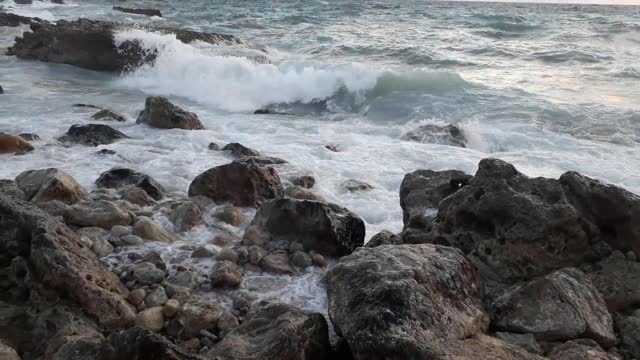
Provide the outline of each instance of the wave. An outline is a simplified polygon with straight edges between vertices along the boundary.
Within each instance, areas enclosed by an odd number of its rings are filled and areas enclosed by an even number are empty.
[[[505,32],[526,32],[539,29],[541,28],[541,26],[530,23],[525,17],[514,15],[515,16],[495,14],[476,14],[471,17],[471,22],[469,25],[472,27],[486,27]]]
[[[532,53],[530,56],[535,59],[541,60],[545,62],[552,63],[574,62],[587,63],[597,63],[608,60],[612,60],[613,58],[609,56],[597,54],[586,50],[571,50],[559,49],[557,50],[552,50],[536,52]]]
[[[139,41],[145,50],[159,54],[154,62],[143,66],[119,78],[116,84],[155,94],[181,96],[228,111],[251,111],[275,104],[314,104],[323,103],[329,110],[342,107],[352,111],[359,109],[372,99],[400,92],[407,92],[427,94],[440,94],[463,89],[469,84],[455,73],[419,71],[401,74],[377,70],[355,63],[336,65],[305,61],[287,61],[277,64],[262,64],[254,62],[243,56],[221,56],[216,46],[205,46],[195,47],[176,40],[175,35],[150,32],[140,29],[129,29],[118,32],[115,36],[117,44],[127,41]]]

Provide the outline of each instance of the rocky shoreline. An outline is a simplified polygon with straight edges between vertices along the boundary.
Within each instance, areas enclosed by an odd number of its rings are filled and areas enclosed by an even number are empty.
[[[209,169],[192,179],[187,194],[171,194],[155,178],[130,168],[105,169],[95,180],[95,190],[86,189],[68,174],[56,168],[27,170],[13,179],[0,180],[0,359],[194,359],[424,359],[607,360],[640,358],[640,197],[625,190],[571,171],[556,179],[527,177],[506,161],[491,158],[482,160],[475,175],[454,171],[417,170],[404,176],[399,195],[405,227],[401,233],[381,231],[365,244],[365,223],[349,209],[327,202],[312,191],[317,180],[309,174],[283,174],[280,169],[291,164],[235,142],[222,146],[212,143],[204,151],[223,151],[233,158],[232,162]],[[23,58],[66,63],[97,70],[120,71],[154,59],[140,57],[139,44],[130,43],[125,53],[112,40],[117,24],[83,19],[55,23],[31,22],[31,32],[18,39],[9,52]],[[266,274],[290,281],[311,271],[322,273],[328,301],[326,314],[304,310],[288,304],[259,300],[260,289],[244,286],[252,274]],[[198,131],[205,128],[197,115],[161,97],[148,97],[136,121],[140,126]],[[128,135],[104,124],[75,124],[58,140],[64,145],[95,146],[128,140]],[[405,135],[405,139],[464,147],[464,135],[458,128],[427,125]],[[34,150],[35,134],[0,134],[0,156],[14,156]],[[185,31],[185,40],[240,41],[233,37]],[[107,109],[95,108],[94,120],[128,121],[127,117]],[[190,230],[215,228],[215,236],[196,243],[185,237]],[[372,185],[353,179],[344,183],[345,191],[366,193]],[[327,145],[326,151],[339,151],[339,145]],[[102,148],[104,156],[116,155]],[[206,296],[215,292],[217,301]]]

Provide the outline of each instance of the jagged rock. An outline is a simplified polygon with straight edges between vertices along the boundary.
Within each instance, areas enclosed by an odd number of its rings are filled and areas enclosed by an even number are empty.
[[[234,156],[239,157],[253,157],[260,156],[260,153],[257,151],[247,147],[239,143],[230,143],[226,145],[220,150],[228,152]]]
[[[443,126],[431,125],[424,125],[403,135],[401,139],[405,140],[419,142],[455,146],[464,148],[466,140],[464,134],[460,128],[452,125]]]
[[[121,196],[122,200],[126,200],[132,204],[144,207],[146,206],[157,205],[156,201],[144,190],[136,186],[127,186],[121,189],[117,192]]]
[[[68,174],[58,169],[52,168],[26,171],[17,176],[15,180],[16,184],[25,194],[28,200],[35,203],[43,203],[48,201],[57,200],[67,204],[72,204],[78,201],[87,195],[87,191],[72,177]]]
[[[452,194],[468,183],[472,177],[460,171],[454,170],[442,171],[422,170],[418,170],[410,174],[406,174],[401,184],[400,191],[400,203],[403,213],[403,220],[405,227],[422,228],[428,227],[431,221],[436,215],[436,210],[440,201]]]
[[[548,354],[549,359],[554,360],[623,360],[619,357],[608,354],[604,351],[596,344],[583,341],[569,341],[556,347]]]
[[[241,325],[233,329],[212,349],[205,355],[209,357],[219,356],[231,360],[278,360],[282,359],[299,360],[316,360],[329,359],[331,354],[327,322],[321,314],[307,312],[288,305],[280,304],[264,304],[251,311]]]
[[[617,257],[615,253],[606,259],[596,264],[596,270],[587,274],[594,285],[603,296],[608,308],[610,312],[620,311],[626,308],[640,304],[640,287],[636,286],[640,283],[640,263],[626,259],[621,253]]]
[[[139,218],[133,228],[133,234],[147,240],[156,241],[167,243],[171,243],[177,240],[177,236],[173,234],[166,230],[163,226],[159,224],[154,222],[147,218]]]
[[[188,231],[197,226],[204,225],[205,223],[203,217],[204,211],[196,202],[188,201],[181,204],[174,209],[172,211],[169,216],[170,221],[175,225],[175,230],[179,232]]]
[[[365,191],[372,190],[373,186],[363,181],[352,179],[350,179],[344,182],[343,182],[341,186],[348,191],[352,192]]]
[[[202,300],[192,299],[185,303],[182,307],[182,309],[177,317],[180,323],[183,324],[183,330],[181,336],[186,339],[199,335],[201,331],[206,329],[215,328],[218,320],[224,311],[220,304],[208,302]]]
[[[126,121],[126,117],[120,114],[114,112],[108,109],[102,109],[92,115],[91,118],[95,120],[113,120],[121,122],[125,122]]]
[[[25,193],[20,189],[14,180],[4,179],[0,179],[0,192],[4,192],[4,193],[17,198],[21,200],[28,201],[29,199]]]
[[[586,275],[579,270],[572,268],[566,268],[533,280],[523,285],[518,285],[508,289],[493,302],[491,311],[492,315],[492,327],[497,330],[518,333],[531,333],[539,340],[552,341],[565,341],[580,338],[591,338],[606,347],[614,345],[617,341],[613,327],[613,321],[601,296]]]
[[[621,343],[621,347],[629,354],[631,358],[640,358],[640,316],[633,315],[631,316],[618,315],[616,318],[616,326],[619,331]]]
[[[29,17],[22,16],[10,13],[0,12],[0,26],[16,27],[22,25],[27,25],[31,23],[33,19]]]
[[[107,21],[81,19],[73,21],[61,20],[55,23],[41,22],[31,24],[31,32],[25,32],[21,38],[16,38],[15,44],[8,49],[8,54],[17,56],[21,58],[74,65],[93,70],[119,72],[137,67],[143,64],[155,60],[157,52],[148,52],[144,51],[139,41],[127,40],[116,46],[114,38],[115,32],[135,25]],[[186,44],[196,40],[208,42],[213,44],[222,43],[241,43],[238,39],[232,36],[210,33],[202,33],[188,30],[171,28],[153,28],[163,32],[176,34],[176,38]]]
[[[236,287],[240,285],[243,279],[243,275],[241,269],[234,263],[230,261],[218,261],[214,266],[210,277],[211,281],[211,285],[215,287]]]
[[[133,8],[126,8],[118,6],[113,6],[113,10],[122,12],[127,13],[142,15],[149,16],[153,16],[162,17],[160,10],[155,9]]]
[[[217,203],[223,203],[228,202],[236,206],[243,207],[256,207],[266,200],[283,197],[283,188],[278,175],[273,168],[238,162],[228,164],[212,168],[197,176],[190,185],[189,190],[189,196],[193,196],[200,195],[208,197]]]
[[[107,125],[99,124],[90,124],[86,125],[72,125],[64,136],[59,138],[59,141],[76,143],[90,146],[94,146],[110,144],[118,140],[130,138],[127,135]]]
[[[336,205],[304,200],[282,199],[276,199],[265,202],[258,210],[251,224],[251,228],[255,229],[259,232],[264,232],[275,238],[299,242],[303,244],[305,249],[312,250],[330,257],[339,257],[349,254],[356,248],[364,244],[365,227],[363,220],[345,208]]]
[[[0,133],[0,154],[23,154],[34,150],[34,148],[29,142],[18,136],[8,134],[4,133]]]
[[[397,235],[390,232],[391,231],[383,230],[372,237],[365,245],[365,247],[375,247],[383,245],[399,245],[403,243],[401,238]]]
[[[103,200],[96,201],[81,201],[68,208],[63,215],[65,223],[81,227],[100,227],[108,230],[117,225],[129,225],[132,219],[130,214],[112,202]]]
[[[385,359],[430,358],[431,348],[437,344],[450,340],[461,340],[486,331],[489,322],[482,306],[477,273],[473,265],[455,248],[433,245],[387,245],[373,248],[359,248],[352,254],[341,259],[326,275],[330,317],[338,334],[347,341],[355,358],[364,359]]]
[[[314,177],[310,175],[300,175],[302,176],[298,176],[290,178],[289,181],[294,185],[302,187],[308,189],[312,188],[315,185],[316,181]]]
[[[99,188],[108,188],[119,189],[131,185],[135,186],[143,190],[155,200],[161,200],[165,195],[165,190],[157,181],[148,175],[126,168],[114,168],[102,173],[95,182],[96,186]]]
[[[164,316],[162,307],[153,307],[140,312],[136,315],[135,325],[154,332],[160,332],[164,325]]]
[[[145,109],[141,112],[136,121],[139,124],[143,123],[155,128],[168,129],[184,129],[189,130],[200,129],[204,129],[204,127],[195,113],[186,111],[171,103],[168,99],[161,97],[148,97],[145,102]]]
[[[241,209],[231,205],[226,205],[216,211],[213,215],[216,219],[237,227],[241,225],[245,220],[245,216]]]

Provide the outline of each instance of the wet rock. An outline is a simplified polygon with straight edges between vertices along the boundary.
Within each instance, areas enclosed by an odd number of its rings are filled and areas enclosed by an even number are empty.
[[[208,146],[208,148],[209,150],[218,151],[220,150],[220,146],[218,144],[214,143],[210,143]]]
[[[226,332],[239,326],[239,322],[237,318],[233,315],[229,313],[225,312],[220,317],[217,322],[217,326],[220,331],[226,333]]]
[[[316,181],[314,177],[310,175],[304,175],[300,176],[297,176],[289,179],[290,182],[294,185],[304,188],[309,189],[313,187],[315,185]]]
[[[248,248],[248,257],[251,264],[255,265],[259,265],[261,260],[267,255],[267,251],[265,250],[261,247],[257,245],[253,245]]]
[[[543,350],[536,340],[532,334],[523,334],[503,332],[496,332],[495,335],[498,338],[508,343],[522,348],[533,354],[543,355]]]
[[[243,275],[241,269],[234,263],[230,261],[218,261],[214,266],[210,277],[211,281],[211,285],[215,287],[236,287],[240,285],[243,279]]]
[[[168,300],[168,298],[164,288],[161,286],[159,286],[151,290],[145,299],[145,303],[148,308],[160,307],[166,304]]]
[[[54,200],[57,200],[67,204],[72,204],[78,201],[87,195],[87,191],[72,177],[68,174],[56,168],[50,168],[39,170],[31,170],[23,172],[16,177],[15,181],[17,185],[25,194],[30,201],[36,203],[41,203]]]
[[[17,27],[21,25],[26,25],[31,24],[32,18],[4,12],[0,12],[0,26]]]
[[[325,257],[320,254],[311,252],[313,253],[310,253],[312,260],[313,264],[320,267],[326,267],[328,264],[328,262]]]
[[[475,337],[463,340],[447,341],[437,346],[432,350],[425,350],[431,355],[427,358],[441,360],[448,360],[452,359],[459,360],[548,360],[548,358],[536,355],[525,350],[520,347],[509,344],[499,339],[483,335],[476,335]],[[412,356],[420,356],[423,350],[419,350]],[[399,360],[402,358],[393,358]]]
[[[0,154],[23,154],[34,150],[34,147],[27,141],[18,136],[2,133],[0,133]]]
[[[132,234],[132,228],[129,226],[116,225],[110,229],[111,234],[116,237],[120,237]]]
[[[163,307],[163,313],[166,319],[167,318],[171,318],[175,316],[180,310],[180,304],[177,300],[173,299],[168,299],[170,300],[167,300]]]
[[[151,251],[153,252],[148,253],[141,258],[140,261],[150,263],[152,264],[159,269],[163,271],[166,271],[167,269],[166,265],[163,260],[161,256],[155,251]]]
[[[29,199],[25,193],[20,189],[14,180],[4,179],[0,179],[0,192],[4,192],[6,194],[24,201],[28,201]]]
[[[238,254],[235,250],[228,248],[223,250],[216,256],[216,260],[223,261],[229,261],[234,263],[238,263],[239,259],[239,255]]]
[[[301,200],[308,200],[324,202],[325,200],[320,196],[316,194],[305,188],[298,186],[289,186],[284,190],[284,195],[289,198]]]
[[[163,312],[162,307],[152,307],[141,312],[137,314],[136,318],[135,325],[143,328],[153,332],[160,332],[164,325],[164,316]]]
[[[27,141],[35,141],[40,140],[40,138],[37,134],[27,133],[21,133],[17,135]]]
[[[0,86],[0,95],[3,94],[4,94],[4,88],[3,90],[2,86]]]
[[[180,323],[182,323],[184,327],[180,337],[185,338],[190,338],[199,335],[202,330],[211,329],[215,329],[218,320],[223,313],[224,312],[222,306],[216,303],[207,302],[202,300],[193,299],[188,301],[183,305],[182,309],[177,317]]]
[[[190,271],[180,271],[175,274],[167,279],[167,283],[189,290],[194,288],[197,284],[197,276],[194,272]]]
[[[139,327],[134,327],[124,331],[115,333],[109,337],[108,344],[98,352],[101,356],[105,356],[109,359],[126,359],[149,360],[202,360],[202,358],[197,356],[186,353],[164,337]]]
[[[165,272],[148,263],[144,263],[139,266],[134,270],[133,275],[134,280],[142,284],[150,284],[159,283],[163,281],[165,277]]]
[[[64,214],[64,221],[68,224],[83,227],[100,227],[104,229],[110,229],[116,225],[129,225],[131,221],[130,214],[113,203],[113,202],[102,200],[96,201],[81,201],[76,203],[67,210]]]
[[[231,205],[226,205],[219,209],[213,214],[214,218],[234,226],[240,226],[245,220],[245,216],[241,209]]]
[[[267,254],[260,261],[259,265],[264,271],[272,273],[281,274],[289,274],[293,273],[293,271],[289,264],[289,259],[288,254],[284,251],[278,251]]]
[[[350,180],[345,181],[341,186],[348,191],[352,192],[365,191],[372,190],[373,186],[365,182],[358,180],[352,179],[348,179]]]
[[[400,191],[400,203],[403,213],[403,220],[405,227],[424,228],[428,226],[435,215],[440,201],[459,190],[460,188],[468,183],[472,177],[460,171],[454,170],[441,171],[423,170],[418,170],[412,173],[406,174],[401,184]]]
[[[37,204],[39,208],[40,208],[51,216],[58,217],[61,219],[63,218],[64,214],[68,209],[69,205],[57,200],[53,200],[42,203]]]
[[[186,111],[171,103],[168,99],[161,97],[147,97],[145,104],[145,109],[141,112],[136,121],[139,124],[143,123],[155,128],[168,129],[184,129],[189,130],[204,129],[204,127],[195,113]]]
[[[97,120],[113,120],[117,121],[124,122],[126,121],[126,117],[120,114],[119,114],[107,109],[102,109],[97,112],[91,116],[92,119]]]
[[[402,239],[397,235],[387,230],[383,230],[372,237],[365,245],[365,247],[375,247],[383,245],[399,245],[403,243]]]
[[[218,252],[213,246],[209,245],[205,245],[200,247],[194,251],[193,252],[191,256],[193,258],[211,258],[217,255],[219,253]]]
[[[312,260],[311,256],[303,251],[295,251],[291,256],[291,264],[292,264],[300,268],[304,269],[312,265]]]
[[[464,148],[466,140],[463,131],[458,127],[451,125],[444,126],[430,125],[424,125],[403,135],[401,139],[410,141],[455,146]]]
[[[148,175],[126,168],[114,168],[102,173],[95,182],[96,186],[99,188],[108,188],[119,189],[131,185],[135,186],[143,190],[155,200],[161,200],[165,195],[165,190],[157,181]]]
[[[250,312],[244,322],[230,331],[206,356],[220,356],[232,360],[260,360],[301,359],[313,360],[328,359],[331,353],[329,342],[327,322],[321,314],[303,311],[292,306],[281,304],[265,304]]]
[[[90,124],[86,125],[72,125],[64,136],[60,137],[59,140],[63,142],[70,142],[90,146],[94,146],[110,144],[122,139],[128,139],[129,137],[125,134],[107,125],[99,124]]]
[[[287,199],[278,199],[265,202],[258,210],[250,226],[268,234],[273,238],[301,242],[307,250],[313,250],[324,255],[332,257],[339,257],[351,253],[354,249],[363,245],[365,232],[364,221],[347,209],[334,204],[329,204],[312,201]]]
[[[578,342],[576,341],[569,341],[556,347],[548,354],[549,359],[554,360],[623,360],[616,356],[611,356],[604,351],[595,343],[591,344],[583,341]]]
[[[156,205],[156,201],[145,191],[138,187],[134,186],[128,186],[119,190],[118,192],[123,200],[130,202],[132,204],[144,207],[149,206]]]
[[[142,15],[149,16],[153,16],[162,17],[162,15],[160,11],[156,9],[134,8],[126,8],[118,6],[113,6],[113,10],[122,12],[127,13]]]
[[[139,288],[129,292],[128,301],[132,304],[137,307],[138,306],[145,300],[147,294],[145,289]]]
[[[335,152],[339,152],[339,148],[335,145],[325,145],[324,148],[330,151]]]
[[[485,331],[489,322],[482,306],[477,273],[473,265],[455,248],[433,245],[389,245],[372,248],[359,248],[352,254],[343,258],[326,275],[330,317],[338,334],[348,342],[355,358],[380,359],[382,354],[389,359],[418,358],[431,358],[430,347],[448,340],[462,340]]]
[[[273,168],[237,162],[232,163],[212,168],[197,176],[190,185],[189,190],[189,196],[203,195],[211,199],[217,203],[223,203],[228,202],[236,206],[243,207],[256,207],[266,200],[281,197],[283,196],[283,188],[278,175]]]
[[[139,218],[133,228],[133,234],[147,240],[156,241],[167,243],[171,243],[177,240],[177,236],[173,234],[166,230],[163,226],[159,224],[154,222],[147,218]]]
[[[496,330],[519,333],[531,333],[539,340],[554,341],[563,341],[580,338],[591,338],[606,347],[614,345],[617,341],[613,328],[613,321],[601,296],[583,272],[573,268],[567,268],[555,272],[522,285],[512,287],[494,301],[491,309],[492,317],[492,325]]]
[[[287,161],[283,159],[275,157],[252,156],[247,157],[243,157],[235,161],[249,164],[265,166],[272,165],[278,165],[287,164]]]
[[[227,152],[236,157],[253,157],[260,156],[260,153],[257,151],[238,143],[230,143],[226,145],[220,150]]]
[[[588,274],[593,284],[603,296],[608,308],[610,312],[619,311],[640,304],[640,287],[636,286],[640,283],[640,263],[628,260],[620,253],[618,257],[614,254],[596,265],[596,270]]]
[[[122,237],[119,239],[125,243],[125,244],[130,245],[137,246],[135,245],[140,245],[145,242],[144,241],[141,237],[134,235],[126,235]]]
[[[235,241],[232,237],[224,235],[217,235],[211,240],[211,244],[223,247],[229,245]]]
[[[172,211],[169,215],[169,219],[175,226],[175,231],[182,232],[188,231],[197,226],[204,225],[205,223],[203,218],[204,210],[197,204],[194,202],[188,201],[182,203],[174,209]]]
[[[116,151],[109,149],[102,149],[98,151],[97,150],[96,154],[101,155],[116,155],[117,153]]]
[[[97,256],[101,258],[107,256],[112,253],[114,248],[113,247],[107,240],[103,239],[97,239],[93,241],[92,249]]]

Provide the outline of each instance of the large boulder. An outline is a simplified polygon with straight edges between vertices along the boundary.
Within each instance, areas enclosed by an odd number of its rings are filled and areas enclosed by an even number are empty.
[[[365,227],[362,219],[347,209],[334,204],[305,200],[298,200],[285,198],[267,201],[259,208],[251,224],[251,228],[268,236],[273,239],[283,239],[301,243],[307,251],[312,250],[326,256],[338,257],[350,254],[357,248],[364,245]]]
[[[462,130],[454,125],[441,126],[429,124],[422,126],[403,135],[401,139],[405,140],[426,143],[455,146],[464,148],[465,146],[466,139]]]
[[[537,339],[547,341],[563,341],[581,338],[591,338],[607,348],[613,345],[617,342],[613,327],[613,320],[607,309],[602,297],[585,274],[574,268],[566,268],[523,284],[508,289],[492,303],[492,327],[497,330],[518,333],[529,333],[534,335]]]
[[[207,353],[207,357],[218,356],[225,359],[232,360],[321,360],[330,358],[331,350],[329,339],[327,322],[322,314],[304,311],[289,305],[281,304],[259,304],[251,310],[242,324],[232,330],[217,344]]]
[[[134,186],[143,190],[155,200],[161,200],[165,195],[165,189],[154,179],[148,175],[139,172],[131,169],[117,167],[104,172],[96,179],[95,183],[98,188],[109,188],[118,189],[129,186]]]
[[[472,176],[468,175],[463,172],[455,170],[440,171],[424,170],[419,170],[405,175],[400,187],[400,203],[403,213],[403,220],[405,228],[410,227],[424,228],[428,225],[436,214],[438,206],[441,200],[452,194],[468,183]]]
[[[602,295],[606,303],[608,308],[611,312],[620,311],[637,306],[640,302],[640,268],[640,262],[629,260],[622,254],[616,252],[607,258],[595,264],[593,269],[587,274],[594,285]]]
[[[480,297],[480,287],[476,270],[458,249],[430,244],[415,245],[385,245],[372,248],[359,248],[352,254],[343,258],[326,275],[330,317],[338,334],[348,342],[355,359],[411,359],[432,358],[433,348],[444,342],[465,339],[484,332],[488,328],[489,320],[483,309]]]
[[[67,204],[71,204],[76,202],[87,195],[87,191],[71,176],[63,171],[55,168],[50,168],[46,169],[25,171],[17,176],[15,180],[16,184],[25,194],[27,199],[35,203],[41,203],[54,200],[57,200]]]
[[[34,150],[34,147],[30,143],[19,136],[4,133],[0,133],[0,154],[20,154],[29,152]]]
[[[200,195],[207,197],[218,203],[223,203],[227,202],[240,207],[257,207],[266,200],[282,197],[284,190],[277,172],[273,168],[244,162],[232,162],[232,163],[212,168],[202,173],[195,178],[190,185],[188,193],[190,197]]]
[[[41,22],[31,22],[31,32],[25,32],[22,37],[17,37],[14,45],[8,49],[8,54],[17,56],[21,58],[74,65],[93,70],[119,72],[132,69],[144,63],[153,61],[157,55],[157,51],[145,51],[138,40],[127,40],[117,44],[114,37],[116,31],[135,25],[107,21],[80,19],[73,21],[61,20],[55,23]],[[222,43],[240,43],[234,36],[209,33],[204,33],[180,29],[163,28],[157,30],[167,33],[174,33],[177,39],[185,43],[189,43],[196,40],[208,42],[213,44]]]
[[[168,129],[184,129],[189,130],[200,129],[204,129],[204,127],[198,118],[196,114],[192,112],[188,112],[173,104],[167,99],[163,97],[148,97],[145,102],[145,108],[138,117],[136,123],[143,123],[155,128]]]
[[[20,199],[22,200],[29,201],[29,199],[25,193],[20,189],[14,180],[4,179],[0,179],[0,192],[4,192],[4,193]]]
[[[118,140],[130,138],[127,135],[107,125],[99,124],[89,124],[87,125],[74,125],[70,127],[65,135],[59,138],[59,141],[76,143],[90,146],[94,146],[110,144]]]
[[[440,201],[432,235],[437,242],[454,246],[483,264],[483,276],[492,276],[500,280],[509,282],[530,279],[564,267],[577,266],[594,255],[590,244],[594,235],[592,229],[582,218],[578,210],[566,201],[562,187],[557,180],[544,178],[530,178],[517,171],[512,165],[497,159],[485,159],[480,162],[477,173],[469,183]]]
[[[99,227],[108,230],[117,225],[129,225],[132,220],[131,214],[114,203],[106,200],[100,200],[96,201],[81,201],[66,209],[63,214],[64,220],[67,224],[74,225],[80,227]]]

